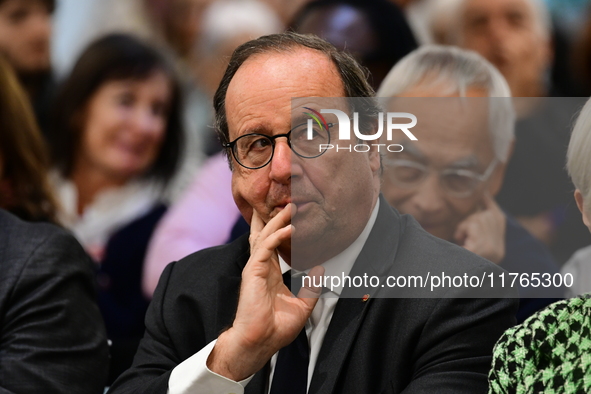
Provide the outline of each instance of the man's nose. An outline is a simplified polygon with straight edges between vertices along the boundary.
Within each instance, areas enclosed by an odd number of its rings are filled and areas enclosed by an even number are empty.
[[[270,164],[270,178],[280,183],[288,183],[291,177],[292,157],[292,151],[287,142],[284,138],[276,140],[276,143],[273,157]]]
[[[417,188],[413,201],[415,208],[420,211],[422,215],[435,215],[441,213],[445,206],[445,201],[442,188],[441,187],[438,176],[434,174],[430,174]]]

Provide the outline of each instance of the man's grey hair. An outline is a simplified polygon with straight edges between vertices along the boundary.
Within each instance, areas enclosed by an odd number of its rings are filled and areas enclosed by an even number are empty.
[[[506,163],[509,158],[512,143],[514,139],[515,117],[515,112],[510,98],[511,94],[506,80],[494,66],[477,53],[450,46],[428,45],[415,50],[400,61],[388,74],[381,85],[377,93],[377,97],[392,97],[401,95],[415,87],[443,89],[440,92],[442,96],[456,94],[464,97],[469,88],[477,88],[486,90],[491,98],[489,116],[489,128],[495,156],[499,161]]]
[[[574,185],[582,194],[584,199],[584,212],[591,215],[591,99],[586,102],[577,119],[572,132],[567,152],[567,169]]]
[[[448,23],[449,21],[449,30],[447,36],[447,42],[456,45],[462,46],[463,39],[462,30],[463,22],[462,18],[464,14],[467,3],[472,0],[456,0],[450,5]],[[542,0],[524,0],[531,8],[533,12],[535,27],[540,37],[546,40],[551,40],[552,24],[551,15],[544,1]]]

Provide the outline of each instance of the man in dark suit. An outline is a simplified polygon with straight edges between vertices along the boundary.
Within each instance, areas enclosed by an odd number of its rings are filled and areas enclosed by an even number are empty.
[[[251,227],[250,238],[242,237],[229,245],[201,251],[167,267],[162,276],[146,318],[146,333],[132,367],[113,384],[112,393],[318,393],[485,392],[493,345],[503,331],[513,323],[516,304],[512,299],[471,299],[465,288],[436,289],[429,298],[380,298],[380,288],[330,287],[334,297],[319,297],[323,289],[309,283],[293,298],[282,277],[295,262],[315,280],[326,274],[396,276],[439,271],[448,275],[499,274],[502,270],[463,249],[426,234],[410,216],[401,216],[379,197],[381,163],[378,151],[360,152],[313,151],[296,133],[301,119],[292,120],[291,109],[305,108],[314,113],[318,98],[332,98],[331,108],[347,109],[343,97],[370,97],[373,93],[355,60],[318,38],[287,33],[259,38],[236,49],[214,100],[220,137],[231,156],[234,200]],[[334,119],[328,115],[313,128],[313,138],[329,137]]]
[[[52,225],[27,223],[0,208],[0,393],[103,393],[108,370],[108,346],[103,322],[96,304],[91,262],[75,239],[64,231]]]

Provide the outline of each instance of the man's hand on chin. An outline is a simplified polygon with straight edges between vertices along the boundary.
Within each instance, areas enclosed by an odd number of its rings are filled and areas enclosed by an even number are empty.
[[[318,300],[321,289],[303,287],[296,298],[284,284],[276,249],[291,238],[292,232],[291,219],[293,204],[289,204],[265,225],[255,210],[252,217],[250,238],[251,256],[242,273],[242,280],[236,317],[231,328],[221,334],[207,362],[207,366],[211,371],[235,381],[243,380],[260,370],[277,351],[292,342],[303,328]],[[316,267],[308,275],[313,276],[322,275],[324,270],[320,267]]]
[[[483,197],[483,209],[471,215],[458,225],[454,237],[458,244],[478,255],[489,260],[498,265],[505,256],[505,246],[506,216],[495,201],[490,195],[486,194]]]

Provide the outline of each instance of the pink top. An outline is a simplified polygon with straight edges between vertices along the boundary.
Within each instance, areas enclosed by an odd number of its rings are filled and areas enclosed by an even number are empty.
[[[232,229],[239,217],[240,213],[233,199],[231,189],[231,172],[224,156],[220,153],[212,157],[206,161],[194,180],[179,200],[167,212],[157,227],[148,247],[144,268],[142,286],[145,295],[151,298],[162,272],[168,263],[175,261],[202,249],[223,244],[228,240]]]

